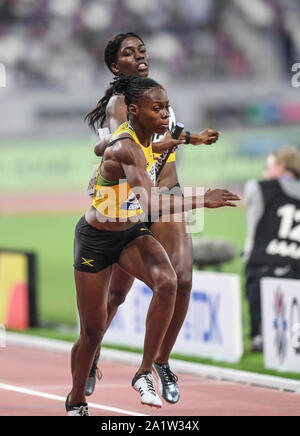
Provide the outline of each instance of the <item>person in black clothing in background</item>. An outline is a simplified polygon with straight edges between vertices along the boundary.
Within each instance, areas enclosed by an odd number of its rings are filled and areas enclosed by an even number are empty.
[[[286,146],[272,153],[267,157],[266,166],[263,175],[264,181],[248,181],[245,187],[245,195],[247,230],[247,235],[244,253],[246,284],[246,295],[249,303],[251,326],[251,350],[261,352],[263,349],[261,323],[260,280],[264,277],[279,277],[300,279],[300,227],[299,223],[300,213],[300,152],[292,146]]]

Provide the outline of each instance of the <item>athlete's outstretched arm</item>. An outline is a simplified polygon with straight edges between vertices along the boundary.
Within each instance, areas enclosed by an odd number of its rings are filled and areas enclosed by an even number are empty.
[[[174,139],[171,134],[172,133],[168,131],[160,141],[153,142],[152,147],[154,153],[160,154],[171,149],[173,150],[171,151],[175,151],[178,146],[184,142],[184,139],[181,135],[179,139]]]
[[[210,128],[208,128],[197,134],[195,133],[191,133],[189,143],[193,145],[200,145],[204,144],[206,145],[210,145],[216,142],[217,142],[218,139],[221,133],[217,131]],[[183,133],[186,141],[186,132]]]
[[[158,179],[158,183],[161,188],[166,188],[170,189],[175,186],[178,182],[178,178],[176,170],[176,166],[175,162],[168,162],[164,167]],[[191,133],[189,143],[196,146],[203,144],[210,145],[216,142],[219,138],[220,132],[208,128],[197,134]],[[169,149],[174,146],[173,152],[179,144],[184,144],[186,140],[186,132],[183,132],[180,136],[179,140],[177,141],[173,139],[170,133],[164,136],[164,140],[153,143],[153,152],[161,154],[165,149]]]
[[[221,132],[208,128],[201,132],[197,134],[198,133],[190,133],[189,140],[189,144],[195,145],[201,145],[203,144],[210,145],[217,142]],[[161,153],[172,148],[176,149],[179,144],[185,144],[187,136],[187,132],[182,132],[178,140],[173,139],[170,133],[166,134],[164,138],[159,141],[153,143],[153,149],[154,153]]]
[[[222,189],[209,190],[202,196],[188,196],[184,197],[184,203],[182,197],[170,196],[170,203],[166,205],[165,196],[159,194],[158,190],[153,184],[145,168],[145,157],[140,147],[131,141],[125,141],[119,143],[120,145],[116,147],[115,156],[119,162],[120,162],[128,182],[139,201],[144,211],[151,211],[151,214],[159,216],[172,213],[180,213],[186,210],[190,210],[201,207],[214,208],[227,206],[236,207],[236,204],[231,202],[241,200],[237,195],[226,190]]]
[[[124,96],[120,95],[115,95],[110,100],[106,109],[106,122],[111,133],[117,130],[120,125],[128,120],[127,109],[124,100]],[[184,144],[186,141],[186,132],[183,132],[179,139],[174,139],[171,135],[171,133],[167,133],[164,138],[157,142],[153,143],[153,152],[160,154],[171,148],[176,149],[180,144]],[[219,138],[220,132],[208,128],[197,134],[191,133],[189,143],[193,145],[199,145],[203,144],[210,145],[216,142]],[[111,139],[111,135],[109,135],[94,146],[94,151],[97,156],[103,156],[106,147],[109,143]]]

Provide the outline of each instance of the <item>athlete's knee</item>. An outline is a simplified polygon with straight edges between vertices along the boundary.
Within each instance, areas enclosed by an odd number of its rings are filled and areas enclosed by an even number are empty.
[[[106,322],[104,322],[100,319],[98,322],[81,327],[81,337],[88,346],[94,347],[98,346],[102,339],[104,335],[106,328]]]
[[[177,287],[177,276],[173,268],[170,267],[166,268],[161,268],[156,279],[156,283],[155,288],[156,292],[163,296],[171,299],[176,297]]]
[[[189,297],[191,292],[192,286],[192,271],[183,271],[177,273],[177,294],[183,297]]]
[[[110,290],[108,298],[108,304],[109,306],[118,307],[125,302],[126,296],[128,292],[127,290]]]

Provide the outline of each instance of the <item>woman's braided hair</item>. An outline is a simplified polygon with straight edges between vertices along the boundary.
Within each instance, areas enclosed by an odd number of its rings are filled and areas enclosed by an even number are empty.
[[[115,77],[113,82],[111,82],[114,94],[123,94],[125,97],[125,103],[128,109],[130,104],[136,104],[143,95],[147,91],[154,88],[159,88],[163,89],[163,87],[151,78],[141,78],[137,76],[121,74],[119,76]]]
[[[85,118],[92,130],[96,131],[97,126],[103,127],[106,117],[106,108],[109,101],[112,96],[116,93],[112,85],[106,91],[102,99],[99,100],[96,107],[87,114]],[[138,38],[143,45],[144,43],[141,37],[136,34],[132,32],[122,33],[118,34],[111,39],[108,43],[105,49],[104,56],[105,63],[111,72],[116,75],[111,69],[111,65],[117,61],[117,54],[120,46],[123,41],[130,36]]]

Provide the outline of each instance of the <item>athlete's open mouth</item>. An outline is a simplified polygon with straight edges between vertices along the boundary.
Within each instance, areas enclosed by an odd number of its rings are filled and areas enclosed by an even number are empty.
[[[148,69],[148,65],[144,62],[140,63],[137,67],[137,70],[141,72],[149,70]]]

